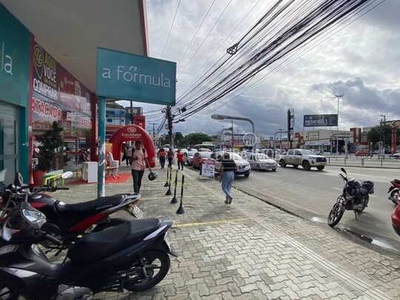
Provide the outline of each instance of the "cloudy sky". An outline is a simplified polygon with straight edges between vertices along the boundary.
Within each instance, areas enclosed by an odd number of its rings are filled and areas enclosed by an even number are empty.
[[[258,74],[250,83],[226,96],[202,111],[190,117],[183,123],[176,124],[174,130],[185,133],[203,131],[210,134],[215,134],[231,124],[210,119],[210,115],[214,113],[245,117],[254,120],[256,132],[263,135],[272,135],[277,130],[286,126],[286,110],[293,107],[295,114],[295,130],[302,130],[303,114],[337,113],[337,101],[334,94],[343,94],[340,104],[340,129],[375,126],[384,114],[388,120],[400,119],[400,19],[398,15],[400,8],[400,0],[386,0],[374,9],[328,38],[330,34],[323,36],[322,41],[299,58],[278,71],[268,68]],[[190,86],[225,53],[226,49],[238,40],[266,11],[271,5],[272,0],[196,0],[147,0],[148,31],[150,50],[149,56],[177,62],[177,97]],[[250,131],[250,125],[245,122],[236,122],[234,128],[240,132]],[[161,106],[145,106],[145,111],[161,111]],[[149,122],[159,122],[161,113],[148,118]],[[208,10],[210,10],[201,27],[199,27]],[[265,77],[257,86],[252,85]]]

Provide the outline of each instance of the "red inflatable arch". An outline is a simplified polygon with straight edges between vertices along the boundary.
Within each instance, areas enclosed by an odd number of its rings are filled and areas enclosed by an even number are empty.
[[[109,141],[112,145],[112,153],[115,160],[120,160],[121,150],[122,143],[128,141],[136,141],[138,140],[142,141],[144,147],[147,153],[150,166],[154,168],[156,160],[156,155],[152,138],[143,128],[134,124],[130,124],[132,125],[127,125],[117,130],[112,136]]]

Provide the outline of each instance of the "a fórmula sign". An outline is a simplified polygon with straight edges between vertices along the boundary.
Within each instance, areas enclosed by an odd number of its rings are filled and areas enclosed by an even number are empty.
[[[118,51],[102,48],[98,48],[97,53],[97,73],[96,92],[98,96],[106,98],[134,100],[134,101],[166,105],[175,105],[176,79],[176,63]]]
[[[338,126],[338,115],[336,114],[318,114],[316,115],[304,115],[304,119],[303,124],[304,127],[334,127]]]

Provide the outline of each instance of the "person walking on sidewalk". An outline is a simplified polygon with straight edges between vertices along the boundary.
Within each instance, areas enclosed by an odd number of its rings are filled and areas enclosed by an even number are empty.
[[[167,153],[166,152],[164,149],[165,148],[161,148],[158,152],[159,161],[161,166],[161,169],[164,169],[165,166],[166,156]]]
[[[179,169],[183,170],[184,166],[184,154],[179,148],[177,152],[178,169],[179,171]]]
[[[134,194],[139,194],[141,186],[143,175],[147,165],[150,169],[150,166],[147,157],[147,153],[143,147],[143,146],[141,141],[136,141],[135,143],[135,147],[132,153],[132,162],[131,169],[132,167],[131,174],[132,172],[133,184]]]
[[[133,150],[131,146],[130,145],[126,145],[125,153],[126,165],[128,166],[132,165],[132,154]]]
[[[174,156],[174,152],[172,148],[169,148],[167,155],[168,161],[168,167],[172,168],[172,163]]]
[[[221,185],[222,189],[226,196],[226,200],[225,203],[227,204],[231,204],[233,199],[231,195],[231,190],[236,170],[237,172],[237,167],[234,161],[230,158],[228,153],[224,153],[223,158],[221,161],[220,175],[221,181]]]

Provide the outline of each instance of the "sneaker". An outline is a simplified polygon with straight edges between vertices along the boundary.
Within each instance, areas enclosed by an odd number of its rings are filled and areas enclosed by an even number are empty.
[[[229,204],[229,199],[227,199],[226,201],[225,199],[225,204]]]
[[[229,205],[230,204],[231,204],[233,199],[234,198],[230,196],[228,200],[227,199]]]

